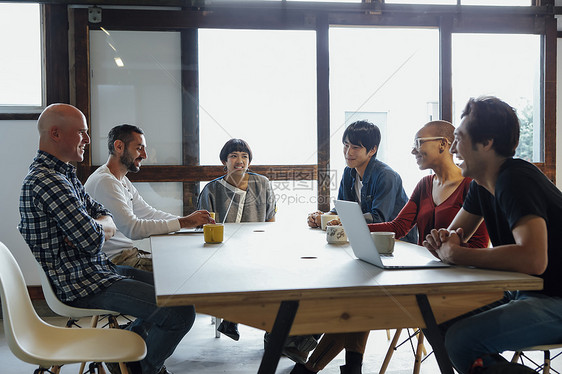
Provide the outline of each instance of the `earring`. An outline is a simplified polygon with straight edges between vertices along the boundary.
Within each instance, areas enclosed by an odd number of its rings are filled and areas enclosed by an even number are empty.
[[[223,168],[224,171],[227,171],[227,167],[225,165]]]

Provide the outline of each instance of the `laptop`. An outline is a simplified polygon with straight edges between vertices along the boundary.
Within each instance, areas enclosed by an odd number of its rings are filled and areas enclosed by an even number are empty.
[[[360,205],[356,202],[336,200],[335,205],[338,214],[355,255],[359,259],[384,269],[407,269],[448,267],[452,265],[444,263],[437,259],[433,260],[420,255],[416,255],[409,252],[401,255],[400,250],[396,251],[390,256],[385,255],[381,256],[377,250],[376,246],[371,237],[370,232],[364,218]]]

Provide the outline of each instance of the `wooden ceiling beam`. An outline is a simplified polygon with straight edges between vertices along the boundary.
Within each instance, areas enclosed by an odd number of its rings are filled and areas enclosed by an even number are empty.
[[[194,7],[193,3],[200,3],[200,0],[18,0],[19,3],[33,3],[52,4],[75,5],[94,5],[101,6],[105,5],[120,6],[148,6],[171,7]],[[13,0],[0,0],[0,2],[13,2]]]
[[[188,9],[210,10],[223,9],[256,9],[273,10],[277,9],[286,10],[304,10],[334,12],[367,12],[371,14],[389,13],[434,15],[439,16],[449,14],[524,15],[545,15],[560,12],[560,7],[556,7],[546,0],[534,6],[525,7],[519,6],[508,7],[504,6],[469,6],[447,5],[397,4],[384,4],[381,0],[368,3],[347,3],[312,1],[273,1],[217,0],[19,0],[20,3],[31,3],[77,5],[140,7],[168,7]],[[13,2],[13,0],[0,0],[0,3],[7,2]]]

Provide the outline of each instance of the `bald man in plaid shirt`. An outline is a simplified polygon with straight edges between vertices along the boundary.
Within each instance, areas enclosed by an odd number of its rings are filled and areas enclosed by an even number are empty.
[[[40,137],[39,150],[23,183],[20,199],[21,222],[18,228],[36,258],[48,276],[60,300],[75,307],[104,309],[138,317],[128,328],[142,336],[147,346],[147,356],[141,362],[128,365],[132,373],[165,374],[170,372],[164,367],[164,362],[191,327],[196,316],[193,306],[161,308],[156,305],[152,273],[128,267],[113,265],[101,250],[104,242],[115,234],[116,228],[110,213],[86,193],[75,173],[75,167],[69,163],[83,161],[85,147],[90,142],[85,116],[75,107],[65,104],[53,104],[45,109],[37,121]],[[107,365],[112,373],[119,373],[117,365]]]

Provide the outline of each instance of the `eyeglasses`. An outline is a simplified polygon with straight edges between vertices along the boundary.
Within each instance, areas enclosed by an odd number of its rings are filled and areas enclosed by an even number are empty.
[[[421,138],[415,138],[414,141],[413,148],[417,150],[419,150],[419,149],[424,142],[429,141],[440,140],[444,140],[448,143],[450,143],[448,139],[444,137],[423,137]]]

